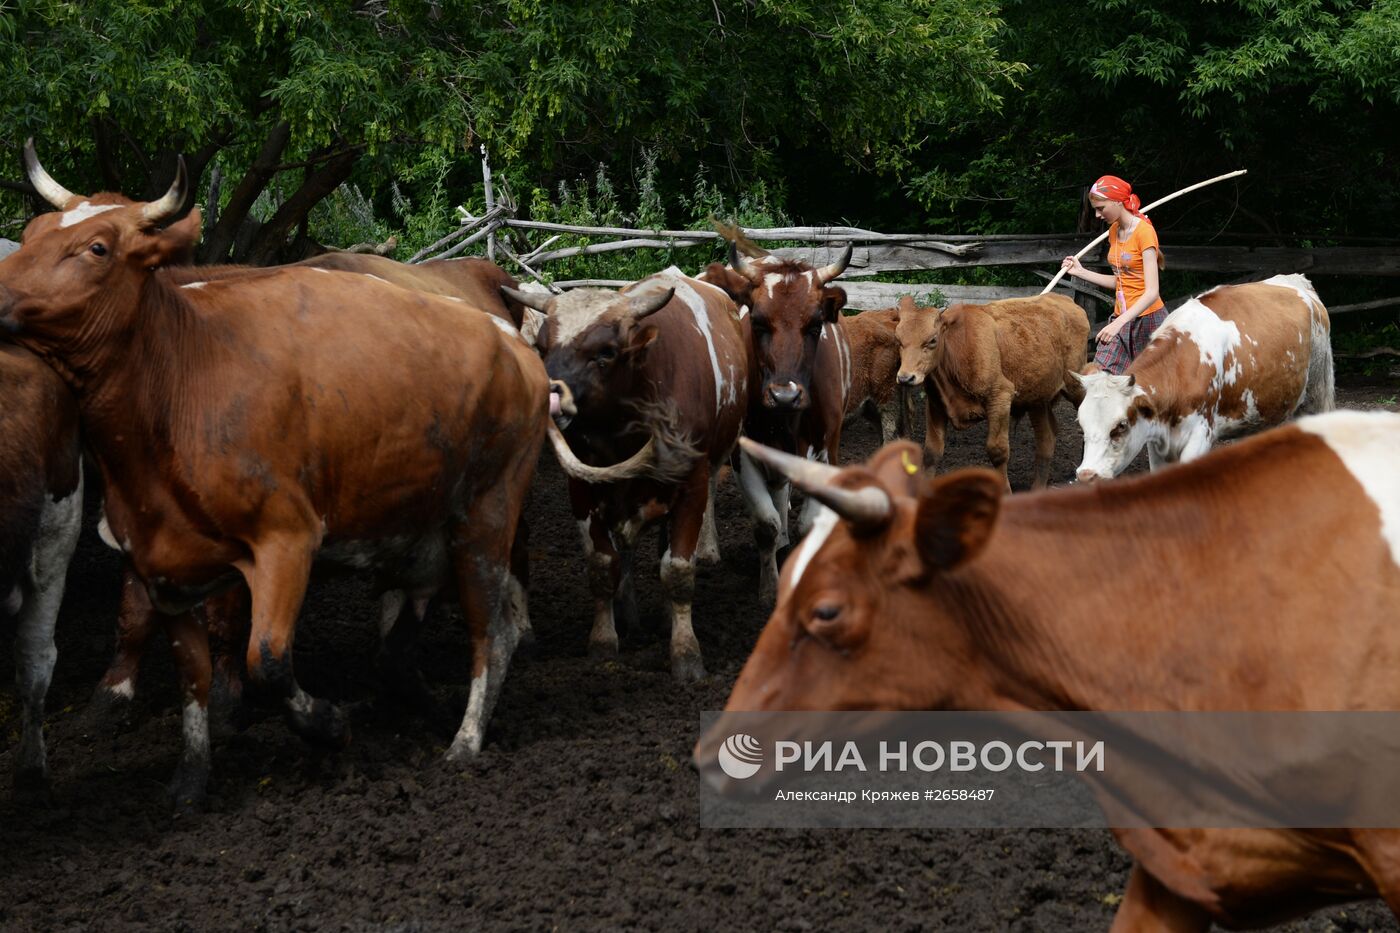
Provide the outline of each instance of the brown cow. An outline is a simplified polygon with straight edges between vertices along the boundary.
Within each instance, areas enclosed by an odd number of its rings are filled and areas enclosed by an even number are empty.
[[[1110,478],[1124,471],[1146,445],[1151,467],[1202,456],[1217,440],[1280,423],[1295,413],[1320,413],[1335,407],[1329,316],[1309,281],[1302,275],[1279,275],[1262,282],[1218,288],[1184,303],[1167,317],[1145,349],[1120,377],[1098,371],[1077,379],[1086,390],[1077,415],[1085,438],[1084,455],[1077,474],[1080,481]]]
[[[1400,683],[1381,672],[1400,652],[1400,456],[1400,414],[1340,412],[1300,420],[1168,471],[1109,484],[1006,497],[998,474],[971,469],[932,479],[919,473],[913,444],[883,447],[866,465],[836,471],[763,450],[754,450],[831,507],[784,568],[782,595],[728,701],[729,710],[1400,710]],[[1233,928],[1280,920],[1279,912],[1379,893],[1400,913],[1400,832],[1369,830],[1118,830],[1119,840],[1138,860],[1114,929],[1205,930],[1213,918]],[[697,760],[710,760],[722,731],[701,739]]]
[[[697,550],[711,505],[719,468],[729,458],[740,430],[748,394],[748,358],[735,304],[721,290],[671,268],[618,291],[579,288],[559,296],[507,290],[509,296],[547,314],[539,339],[551,385],[551,408],[563,432],[551,428],[551,439],[568,476],[571,505],[582,532],[595,608],[589,648],[594,654],[615,655],[618,649],[613,603],[629,604],[633,550],[643,527],[664,519],[668,525],[659,575],[672,617],[671,660],[674,677],[686,683],[705,676],[691,617]],[[623,461],[623,467],[597,467]]]
[[[800,260],[783,260],[741,239],[742,250],[731,241],[729,267],[712,262],[699,278],[722,287],[739,306],[746,339],[751,350],[748,407],[744,422],[744,434],[769,445],[824,464],[838,462],[840,437],[851,381],[851,355],[840,312],[847,302],[844,290],[828,285],[847,268],[853,250],[848,246],[836,263],[817,269]],[[790,489],[787,479],[740,453],[734,468],[747,505],[755,521],[755,536],[760,558],[760,594],[770,600],[777,590],[777,550],[788,543],[788,509]],[[816,504],[809,501],[798,518],[798,536],[805,535],[815,515]]]
[[[21,249],[0,266],[0,324],[54,366],[77,395],[87,444],[104,478],[108,524],[159,610],[172,614],[186,699],[186,747],[173,789],[181,800],[200,797],[207,779],[209,659],[204,629],[192,621],[188,608],[241,579],[252,592],[252,627],[246,664],[251,683],[281,702],[294,729],[307,739],[341,746],[349,737],[342,712],[304,692],[293,677],[291,646],[313,558],[375,569],[413,597],[428,597],[451,579],[456,583],[474,649],[468,710],[447,755],[457,759],[477,753],[516,641],[503,612],[510,547],[547,421],[547,381],[540,360],[508,323],[488,315],[464,315],[454,301],[340,273],[286,267],[179,287],[158,266],[189,249],[199,230],[199,213],[161,229],[184,199],[183,165],[171,190],[157,202],[137,203],[111,193],[83,199],[62,188],[39,167],[31,146],[25,148],[28,173],[37,190],[60,210],[31,221]]]
[[[77,403],[55,372],[26,350],[0,343],[0,622],[14,622],[16,683],[21,706],[22,731],[14,777],[17,790],[41,794],[46,790],[47,768],[43,729],[44,702],[57,657],[53,632],[64,591],[67,568],[78,539],[82,513],[82,475]]]
[[[1053,404],[1062,395],[1077,404],[1082,394],[1076,383],[1067,381],[1067,372],[1077,372],[1085,363],[1089,324],[1084,311],[1064,295],[1052,295],[1007,299],[982,305],[954,304],[945,310],[917,308],[907,295],[900,303],[897,330],[901,347],[900,384],[910,386],[926,384],[925,462],[935,473],[942,458],[947,422],[960,430],[985,417],[988,423],[987,454],[992,465],[1006,481],[1011,420],[1028,413],[1035,434],[1034,489],[1047,485],[1057,438]]]
[[[900,364],[900,347],[896,330],[898,311],[895,307],[843,316],[843,326],[850,346],[852,381],[845,412],[846,422],[859,415],[872,422],[879,430],[882,445],[897,438],[910,436],[913,418],[913,390],[897,384],[897,377]],[[888,407],[893,399],[894,407]]]

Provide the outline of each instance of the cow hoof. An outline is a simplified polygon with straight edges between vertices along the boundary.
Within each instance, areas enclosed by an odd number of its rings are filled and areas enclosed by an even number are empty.
[[[207,771],[181,766],[176,772],[166,790],[172,802],[175,817],[190,816],[203,811],[207,797]]]
[[[306,712],[292,711],[291,724],[294,731],[310,744],[333,750],[342,750],[350,744],[351,734],[349,719],[342,709],[324,699],[314,699]]]
[[[474,762],[480,753],[480,747],[479,742],[459,737],[454,741],[445,754],[445,760],[451,764],[464,765]]]
[[[718,547],[700,547],[695,554],[695,563],[701,566],[715,566],[721,563],[722,558]]]
[[[682,684],[696,683],[706,678],[706,672],[701,657],[697,655],[683,655],[673,657],[671,665],[673,677],[676,682]]]
[[[615,660],[619,654],[619,645],[617,639],[590,639],[588,650],[589,657],[598,660]]]
[[[81,717],[80,723],[84,733],[91,736],[108,735],[128,732],[135,726],[136,716],[135,703],[131,695],[117,692],[103,685],[99,685]]]
[[[26,767],[18,769],[15,773],[13,781],[14,796],[17,801],[30,806],[49,807],[52,803],[52,792],[46,771],[41,767]]]

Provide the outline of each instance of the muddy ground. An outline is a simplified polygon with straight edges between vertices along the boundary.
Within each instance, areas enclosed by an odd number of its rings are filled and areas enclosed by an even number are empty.
[[[59,629],[60,656],[47,723],[55,802],[50,809],[16,805],[6,791],[19,724],[8,672],[0,704],[0,930],[398,930],[521,929],[1101,931],[1108,928],[1130,864],[1106,831],[714,831],[697,826],[697,777],[687,764],[702,710],[719,709],[767,614],[758,600],[755,552],[736,488],[726,483],[718,505],[724,561],[699,575],[695,618],[710,677],[696,686],[678,687],[670,679],[656,574],[639,574],[642,631],[624,634],[620,659],[600,664],[584,657],[591,612],[583,567],[558,468],[545,458],[532,505],[532,613],[539,646],[513,665],[480,761],[466,768],[449,767],[440,757],[451,734],[374,698],[371,667],[375,621],[366,581],[350,579],[313,586],[295,644],[297,672],[310,691],[357,704],[353,747],[337,754],[303,746],[275,716],[216,737],[209,813],[175,821],[162,791],[181,746],[174,677],[164,645],[154,650],[141,685],[144,715],[126,733],[89,735],[82,713],[111,652],[119,563],[97,540],[92,513],[72,569]],[[438,617],[422,644],[425,672],[443,700],[464,708],[469,658],[452,611]],[[1374,902],[1329,910],[1277,930],[1302,931],[1396,929],[1390,915]],[[1062,405],[1054,482],[1070,480],[1081,449],[1072,411]],[[982,464],[985,429],[950,435],[948,466]],[[1346,406],[1395,408],[1395,386],[1351,386],[1338,391]],[[1012,482],[1018,490],[1030,483],[1030,430],[1022,423],[1013,438]],[[877,445],[874,431],[863,422],[849,429],[845,457],[864,457]],[[638,567],[655,568],[654,541],[648,536]],[[11,644],[0,637],[0,672],[11,671]]]

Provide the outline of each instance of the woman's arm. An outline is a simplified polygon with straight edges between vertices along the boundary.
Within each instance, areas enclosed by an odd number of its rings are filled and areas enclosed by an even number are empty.
[[[1112,275],[1093,272],[1084,267],[1077,258],[1069,256],[1062,259],[1062,266],[1071,276],[1083,279],[1091,283],[1107,289],[1116,289],[1116,278]]]

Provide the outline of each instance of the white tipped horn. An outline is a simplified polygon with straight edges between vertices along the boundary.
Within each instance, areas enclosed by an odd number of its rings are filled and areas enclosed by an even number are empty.
[[[853,244],[848,244],[842,254],[836,262],[817,270],[816,277],[819,284],[824,285],[841,275],[849,264],[853,254]]]
[[[872,486],[854,490],[832,485],[831,480],[840,472],[838,468],[797,457],[765,446],[745,437],[740,439],[741,448],[752,458],[780,472],[802,491],[816,499],[853,524],[865,527],[876,526],[887,522],[892,512],[892,504],[888,495],[882,489]]]
[[[64,210],[77,196],[56,182],[44,169],[38,160],[32,137],[26,141],[23,150],[23,159],[27,177],[40,196],[57,209]]]
[[[176,174],[168,191],[158,200],[146,203],[141,210],[142,218],[151,223],[160,223],[177,213],[185,202],[187,173],[183,155],[177,158]]]
[[[555,454],[565,472],[572,478],[591,483],[603,483],[614,482],[640,475],[649,470],[655,458],[655,439],[650,437],[641,450],[626,460],[608,467],[596,467],[582,462],[572,451],[555,422],[550,418],[547,423],[548,436]]]
[[[555,296],[549,293],[531,292],[520,290],[506,286],[500,286],[500,291],[508,297],[534,310],[547,314],[549,313],[549,303]]]

